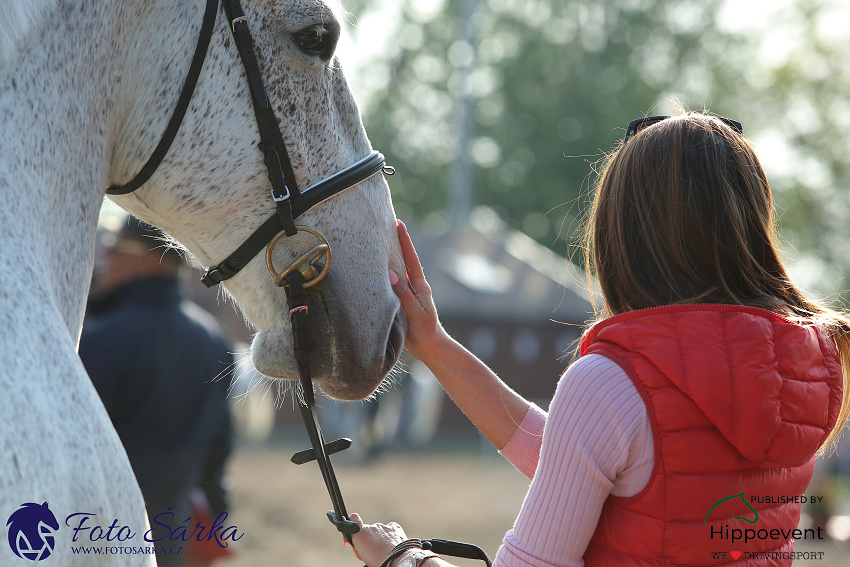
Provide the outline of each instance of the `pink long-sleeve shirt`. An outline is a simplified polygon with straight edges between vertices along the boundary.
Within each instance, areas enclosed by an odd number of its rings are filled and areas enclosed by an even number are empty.
[[[653,467],[654,451],[651,429],[645,405],[633,383],[618,365],[601,355],[588,355],[573,363],[561,379],[547,413],[535,406],[531,407],[514,436],[501,452],[515,467],[532,480],[530,487],[513,528],[507,533],[493,563],[494,567],[579,567],[584,565],[583,555],[596,528],[604,502],[609,495],[628,497],[638,493],[648,482]]]

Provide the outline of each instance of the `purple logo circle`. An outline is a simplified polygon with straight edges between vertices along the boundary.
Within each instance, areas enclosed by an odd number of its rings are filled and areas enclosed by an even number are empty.
[[[35,561],[40,561],[50,556],[55,546],[55,532],[59,529],[59,525],[47,502],[40,504],[29,502],[24,504],[10,516],[7,522],[9,544],[13,552],[20,558]]]

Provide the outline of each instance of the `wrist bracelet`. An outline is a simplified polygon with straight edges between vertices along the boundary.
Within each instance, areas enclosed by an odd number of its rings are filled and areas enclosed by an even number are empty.
[[[395,546],[386,559],[381,565],[380,567],[388,567],[393,560],[410,549],[430,549],[431,547],[430,542],[423,543],[421,539],[408,539]]]

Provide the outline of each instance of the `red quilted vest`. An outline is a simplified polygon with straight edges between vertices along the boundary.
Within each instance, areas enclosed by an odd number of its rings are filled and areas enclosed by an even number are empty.
[[[710,566],[734,564],[758,567],[791,565],[791,559],[778,553],[753,557],[760,552],[793,552],[794,542],[789,531],[798,527],[801,504],[781,497],[803,495],[813,474],[815,454],[836,422],[842,399],[842,375],[838,352],[825,330],[793,323],[767,310],[729,305],[686,305],[647,309],[616,316],[594,325],[582,342],[581,355],[600,354],[614,361],[629,375],[646,404],[654,438],[654,469],[645,489],[631,498],[608,497],[584,559],[588,567]],[[748,528],[754,537],[732,539],[737,528],[744,537]],[[732,498],[712,508],[719,500],[742,493],[744,497]],[[759,516],[747,508],[744,498]]]

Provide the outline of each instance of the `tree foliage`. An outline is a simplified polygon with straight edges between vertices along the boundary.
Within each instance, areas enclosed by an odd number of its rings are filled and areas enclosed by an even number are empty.
[[[850,207],[847,189],[850,115],[850,71],[844,63],[850,51],[846,34],[837,26],[839,0],[789,0],[769,14],[745,9],[744,3],[721,0],[396,0],[394,17],[383,20],[388,40],[380,55],[359,71],[378,78],[363,110],[370,137],[400,173],[391,181],[399,216],[433,225],[448,223],[452,166],[465,148],[473,164],[473,202],[493,207],[504,220],[560,253],[565,253],[585,207],[595,165],[618,143],[629,120],[647,114],[669,113],[668,98],[677,97],[691,110],[704,108],[741,120],[760,153],[773,156],[766,163],[779,202],[784,235],[805,260],[804,267],[821,266],[808,283],[823,283],[822,277],[850,271],[847,223]],[[464,139],[457,116],[465,92],[474,103],[473,133]],[[347,7],[360,19],[386,6],[381,0],[358,0]]]
[[[846,65],[850,52],[850,36],[847,32],[848,6],[840,0],[798,0],[762,21],[760,41],[751,41],[750,52],[759,65],[752,65],[745,82],[748,99],[738,102],[759,132],[756,144],[761,156],[767,155],[766,167],[779,206],[782,235],[788,243],[789,255],[797,259],[792,265],[795,277],[825,293],[840,293],[848,288],[847,277],[850,273],[850,147],[850,68]]]

